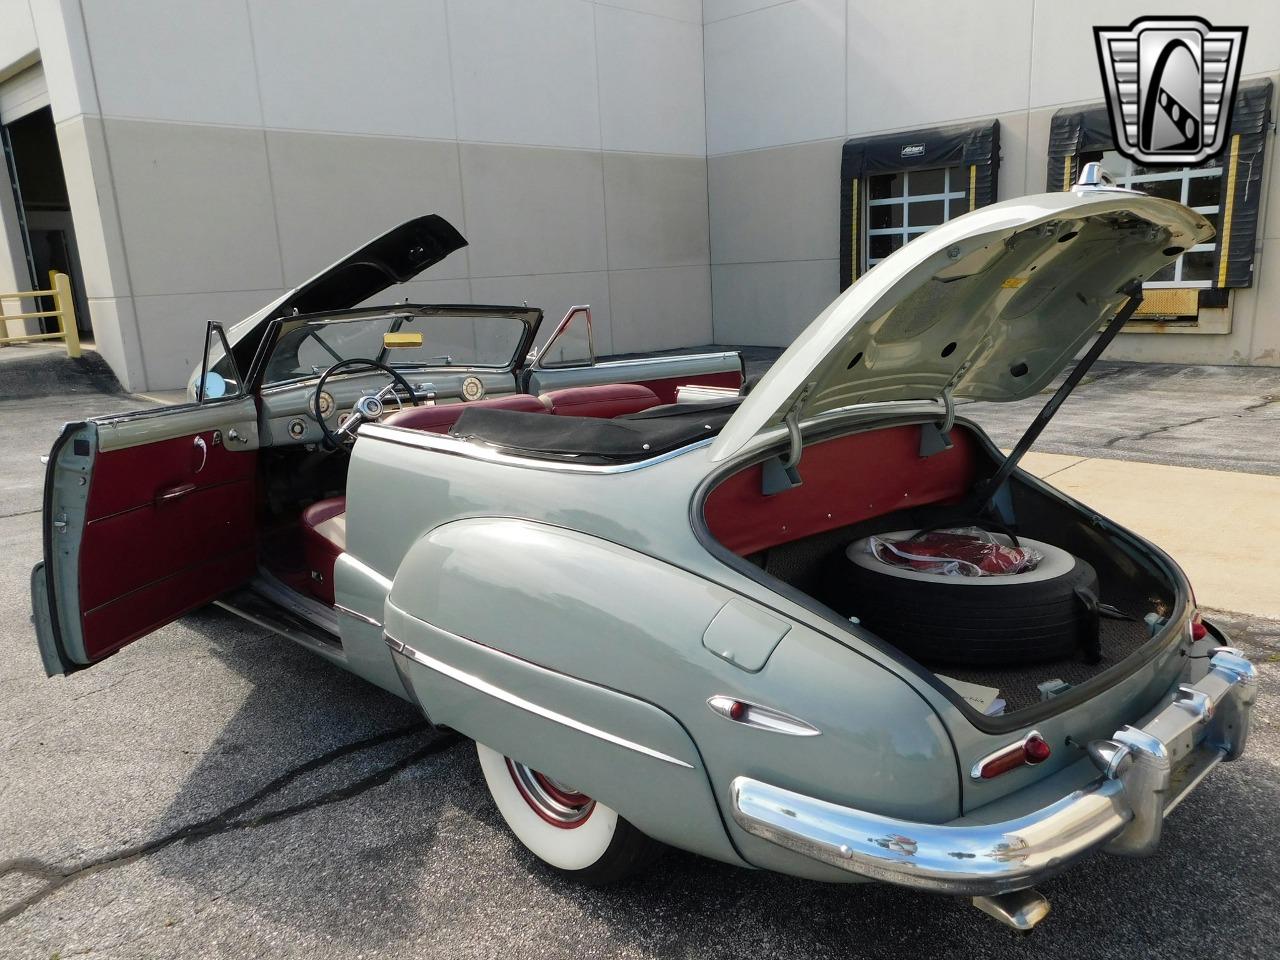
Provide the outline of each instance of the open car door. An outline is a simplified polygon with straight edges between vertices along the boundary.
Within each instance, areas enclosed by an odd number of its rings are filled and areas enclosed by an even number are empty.
[[[244,394],[240,377],[210,374],[218,389],[203,388],[198,402],[66,424],[48,456],[43,504],[44,558],[32,573],[33,619],[43,663],[50,676],[81,670],[250,579],[256,567],[255,488],[258,441],[255,398]],[[217,333],[223,353],[218,370],[234,369],[219,326],[211,323],[205,347]]]

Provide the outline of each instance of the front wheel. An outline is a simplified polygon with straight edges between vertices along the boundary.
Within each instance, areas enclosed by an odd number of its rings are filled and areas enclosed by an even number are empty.
[[[477,752],[489,791],[502,817],[518,840],[543,862],[578,881],[594,885],[602,885],[622,880],[643,870],[657,857],[661,845],[649,838],[613,810],[573,788],[478,743]]]

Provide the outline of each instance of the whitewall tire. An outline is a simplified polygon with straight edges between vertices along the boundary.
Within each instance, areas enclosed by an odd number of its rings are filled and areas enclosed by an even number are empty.
[[[532,853],[547,865],[585,882],[599,884],[617,881],[649,865],[660,846],[618,815],[616,811],[480,743],[475,744],[483,774],[496,807],[516,838]]]

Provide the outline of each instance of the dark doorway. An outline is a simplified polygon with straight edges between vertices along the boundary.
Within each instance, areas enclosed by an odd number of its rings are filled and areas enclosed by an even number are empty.
[[[69,274],[74,294],[78,328],[82,340],[93,339],[67,190],[51,110],[43,108],[1,127],[6,164],[14,192],[33,289],[49,289],[49,271],[56,270]],[[43,333],[56,330],[55,319],[41,320]],[[39,309],[52,309],[52,304],[46,297]]]

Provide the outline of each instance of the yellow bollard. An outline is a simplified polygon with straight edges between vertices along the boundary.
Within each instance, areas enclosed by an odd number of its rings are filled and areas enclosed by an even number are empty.
[[[59,315],[58,320],[69,357],[74,358],[81,356],[81,350],[75,313],[74,300],[69,275],[52,269],[49,274],[54,296],[54,306]]]

